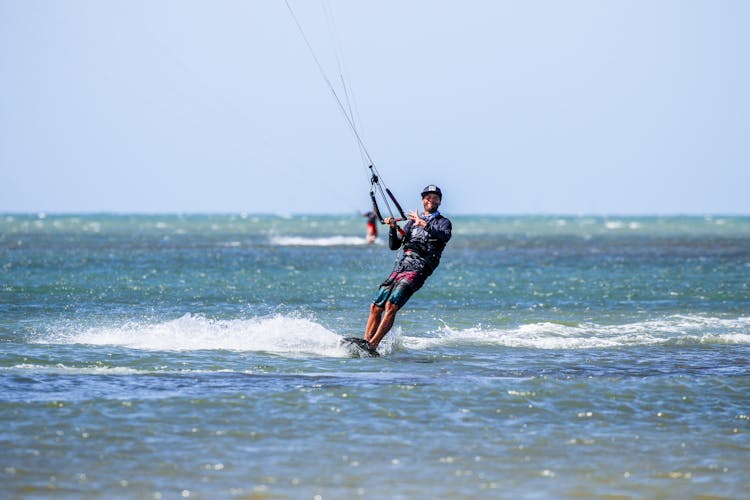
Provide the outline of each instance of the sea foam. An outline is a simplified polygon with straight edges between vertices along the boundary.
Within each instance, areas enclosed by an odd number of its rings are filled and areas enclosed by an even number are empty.
[[[750,316],[731,319],[695,316],[674,315],[661,319],[613,325],[604,325],[589,323],[574,325],[546,322],[525,324],[506,329],[491,328],[479,326],[466,329],[455,329],[445,326],[433,336],[429,338],[404,337],[403,343],[406,348],[425,348],[443,344],[478,343],[520,348],[553,349],[587,349],[652,345],[727,344],[750,344]]]
[[[321,247],[338,246],[354,246],[367,245],[368,241],[364,238],[351,236],[308,237],[296,236],[274,236],[269,239],[271,244],[277,246],[317,246]]]
[[[338,347],[340,336],[310,319],[281,315],[257,318],[223,320],[211,319],[198,315],[187,314],[177,319],[157,322],[129,322],[122,325],[94,326],[77,331],[73,329],[43,340],[42,342],[71,344],[108,345],[151,351],[187,351],[210,350],[252,351],[286,355],[342,356],[344,350]]]
[[[613,325],[586,323],[574,325],[546,322],[523,324],[507,328],[481,326],[459,329],[446,325],[434,331],[416,333],[396,327],[384,340],[380,347],[381,355],[401,350],[424,350],[441,346],[453,346],[482,344],[513,348],[552,349],[588,349],[653,345],[728,344],[750,344],[750,316],[731,319],[696,316],[675,315],[660,319]],[[121,325],[96,326],[78,329],[69,327],[53,335],[38,339],[40,343],[107,345],[150,351],[178,351],[223,350],[261,352],[293,357],[310,356],[342,356],[346,353],[339,347],[340,335],[312,319],[282,314],[266,317],[243,319],[210,319],[199,315],[187,314],[174,320],[151,322],[131,322]]]

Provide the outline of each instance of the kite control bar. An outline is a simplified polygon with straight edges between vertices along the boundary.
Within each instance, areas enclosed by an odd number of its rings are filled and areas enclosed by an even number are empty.
[[[401,218],[395,218],[396,222],[407,220],[407,218],[402,208],[388,187],[383,188],[382,184],[373,169],[372,165],[369,166],[371,173],[371,186],[370,195],[374,212],[382,224],[386,223],[380,211],[377,201],[376,193],[379,192],[388,209],[391,218],[394,218],[393,213],[388,198],[391,200],[401,216]],[[386,193],[388,197],[387,199],[385,195]]]

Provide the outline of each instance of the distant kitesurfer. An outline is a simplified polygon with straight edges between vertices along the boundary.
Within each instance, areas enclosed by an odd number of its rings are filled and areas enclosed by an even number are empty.
[[[376,223],[377,223],[377,216],[374,211],[370,211],[361,215],[368,219],[367,224],[367,230],[366,237],[367,243],[371,244],[375,242],[377,238],[378,234]]]
[[[389,246],[391,250],[404,249],[389,277],[381,284],[372,302],[364,338],[374,350],[392,327],[397,312],[420,287],[438,266],[444,248],[451,237],[452,225],[450,220],[439,213],[438,209],[442,201],[442,191],[435,185],[428,185],[421,193],[424,211],[421,215],[416,211],[409,212],[408,220],[403,229],[399,228],[395,219],[390,216],[383,221],[389,225]]]

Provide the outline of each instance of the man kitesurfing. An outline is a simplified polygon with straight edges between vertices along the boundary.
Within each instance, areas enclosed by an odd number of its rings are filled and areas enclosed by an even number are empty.
[[[356,123],[350,97],[342,70],[343,66],[339,59],[339,74],[345,99],[340,96],[324,69],[288,0],[284,0],[290,14],[315,63],[353,134],[364,164],[370,172],[370,196],[375,219],[389,226],[389,246],[391,250],[403,249],[391,274],[380,286],[370,307],[364,338],[348,337],[342,339],[342,345],[353,349],[353,353],[358,355],[377,356],[376,348],[393,326],[397,312],[422,285],[438,266],[444,248],[451,237],[452,226],[450,220],[440,214],[438,210],[442,201],[442,191],[435,185],[429,185],[421,192],[423,212],[411,211],[407,217],[395,196],[385,185],[371,157]],[[378,205],[378,197],[390,216],[384,218]],[[403,230],[397,225],[399,221],[407,221]],[[393,217],[395,209],[401,218]]]
[[[374,211],[371,210],[361,215],[367,219],[367,225],[366,240],[368,244],[372,244],[377,240],[378,232],[376,222],[377,224],[377,216]]]
[[[442,201],[442,191],[435,185],[428,185],[421,193],[424,211],[421,215],[415,211],[411,211],[401,234],[395,218],[389,217],[384,220],[390,226],[389,235],[389,249],[394,250],[403,250],[390,275],[380,286],[372,302],[366,326],[364,339],[368,344],[368,350],[375,351],[380,342],[393,326],[396,314],[439,265],[442,253],[451,236],[452,222],[438,211]]]

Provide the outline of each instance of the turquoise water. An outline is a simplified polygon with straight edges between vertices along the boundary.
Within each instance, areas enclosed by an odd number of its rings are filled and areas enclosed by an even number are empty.
[[[366,245],[363,220],[357,216],[69,216],[63,215],[0,215],[0,477],[9,498],[83,497],[178,498],[679,498],[714,497],[747,498],[750,481],[750,217],[452,217],[455,230],[440,267],[402,311],[376,359],[349,359],[337,344],[341,336],[361,335],[372,295],[396,256],[382,243]]]

